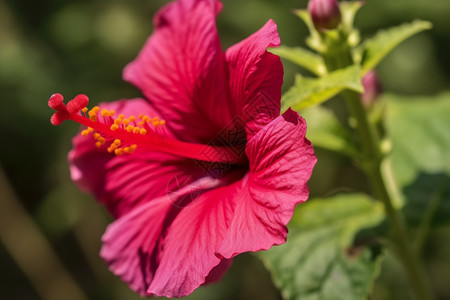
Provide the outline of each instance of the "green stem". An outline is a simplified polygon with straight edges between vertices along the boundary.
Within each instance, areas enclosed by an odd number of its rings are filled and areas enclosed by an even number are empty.
[[[358,94],[353,92],[345,92],[344,94],[351,113],[357,121],[357,127],[363,150],[364,158],[363,169],[367,175],[377,198],[383,202],[387,216],[390,220],[395,237],[395,241],[399,256],[407,272],[411,286],[415,293],[417,299],[426,300],[434,299],[433,298],[423,267],[408,240],[406,225],[403,216],[399,210],[395,209],[391,198],[387,190],[381,171],[382,154],[379,148],[378,136],[376,134],[375,130],[367,120],[367,115],[362,105]]]
[[[432,300],[433,296],[423,269],[418,257],[410,244],[408,240],[406,225],[403,216],[400,211],[395,208],[382,174],[382,169],[383,155],[380,149],[380,141],[377,130],[368,119],[366,110],[363,106],[358,93],[346,90],[341,93],[345,100],[351,115],[355,120],[357,125],[356,128],[362,149],[362,169],[366,174],[373,188],[376,197],[383,202],[387,216],[390,220],[395,237],[394,242],[397,246],[399,256],[404,266],[412,288],[417,298],[421,300]],[[350,50],[351,49],[344,43],[334,45],[333,52],[324,53],[324,59],[329,71],[331,71],[351,65],[353,61]]]

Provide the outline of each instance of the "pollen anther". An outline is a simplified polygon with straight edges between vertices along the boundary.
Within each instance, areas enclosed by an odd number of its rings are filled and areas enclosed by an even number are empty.
[[[113,132],[114,131],[120,128],[119,127],[117,124],[112,124],[110,128]]]

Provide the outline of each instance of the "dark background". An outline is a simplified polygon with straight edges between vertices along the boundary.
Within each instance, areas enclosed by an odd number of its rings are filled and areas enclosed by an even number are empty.
[[[47,105],[48,97],[55,92],[63,93],[67,100],[80,93],[88,94],[92,105],[98,102],[140,96],[139,91],[121,80],[122,68],[135,57],[152,30],[151,20],[153,15],[166,1],[146,0],[137,1],[113,0],[76,1],[62,0],[0,0],[0,271],[0,299],[81,299],[81,293],[88,299],[139,299],[121,281],[109,273],[106,266],[98,256],[100,237],[110,218],[91,196],[83,194],[71,183],[66,158],[71,146],[71,138],[78,130],[78,125],[68,123],[58,127],[52,126],[49,121],[52,112]],[[369,0],[355,20],[364,38],[379,30],[418,18],[434,22],[434,29],[409,39],[387,57],[377,70],[385,90],[394,93],[417,95],[433,95],[449,89],[450,71],[450,0]],[[306,7],[306,1],[228,0],[217,22],[224,49],[253,33],[271,17],[277,23],[283,45],[303,45],[307,34],[305,25],[291,13],[292,9]],[[262,264],[249,253],[237,257],[233,267],[221,283],[205,288],[201,288],[193,294],[192,299],[276,299],[280,298]],[[312,196],[325,196],[340,190],[368,190],[367,183],[348,159],[317,148],[319,161],[310,184]],[[441,299],[450,299],[450,262],[446,254],[450,253],[449,228],[443,227],[433,231],[426,252],[427,267]],[[382,279],[376,283],[374,299],[407,299],[404,281],[394,260],[387,258]],[[284,90],[289,87],[298,68],[286,61]]]

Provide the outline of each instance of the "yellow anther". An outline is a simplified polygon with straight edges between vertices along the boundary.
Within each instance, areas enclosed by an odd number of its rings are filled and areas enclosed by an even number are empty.
[[[82,132],[81,130],[81,135],[84,136],[88,136],[89,135],[89,131],[87,130],[83,130]]]
[[[98,133],[94,133],[93,136],[95,140],[96,138],[96,140],[100,137],[101,137],[100,133],[96,132]]]
[[[91,121],[96,121],[97,119],[97,112],[92,109],[92,110],[88,112],[88,115]]]
[[[122,123],[122,119],[120,118],[118,118],[115,120],[114,121],[115,124],[120,125]]]
[[[118,118],[123,119],[126,117],[122,114],[121,113],[118,117]]]
[[[101,112],[101,114],[104,118],[105,117],[109,115],[109,113],[107,109],[103,109]]]
[[[108,153],[111,153],[115,151],[116,147],[113,145],[111,145],[111,146],[107,148]]]
[[[165,120],[161,120],[160,123],[160,125],[165,125],[166,123],[166,121]]]
[[[114,153],[118,156],[123,155],[123,149],[115,149]]]
[[[143,135],[145,135],[147,132],[147,130],[143,128],[140,129],[140,134]]]
[[[128,119],[131,121],[129,122],[133,122],[137,119],[136,118],[135,116],[130,116]]]
[[[111,117],[115,115],[115,111],[114,110],[110,110],[108,114],[109,114],[110,118]]]
[[[87,128],[89,129],[87,129],[89,133],[91,133],[95,130],[93,128],[89,127]]]
[[[140,133],[140,128],[136,127],[133,129],[133,133]]]
[[[83,113],[86,113],[88,109],[87,107],[84,107],[82,110]]]
[[[122,149],[124,150],[123,151],[126,153],[132,153],[133,151],[130,147],[126,147]]]
[[[143,121],[142,121],[138,123],[138,126],[142,126],[146,123]]]
[[[97,148],[101,148],[102,144],[102,143],[98,141],[98,142],[95,143],[95,145]]]
[[[121,143],[122,142],[118,139],[115,139],[113,143],[113,145],[116,145],[114,146],[119,147]]]
[[[142,119],[144,115],[142,114],[141,114],[137,117],[140,119]]]
[[[153,123],[153,126],[159,126],[160,125],[160,121],[153,121],[152,125]]]
[[[126,127],[126,131],[129,132],[133,132],[134,128],[134,126],[129,125]]]
[[[137,146],[138,145],[134,144],[130,146],[130,147],[132,151],[136,150]]]
[[[112,124],[110,128],[113,132],[114,131],[120,128],[119,127],[117,124]]]
[[[141,119],[145,122],[147,122],[151,119],[147,116],[145,116]]]
[[[130,121],[128,120],[130,119],[124,119],[122,122],[124,126],[128,125]]]
[[[103,137],[99,137],[101,138],[98,138],[98,141],[102,144],[106,143],[105,142],[105,139]]]
[[[93,110],[96,114],[97,113],[100,111],[100,107],[96,106],[92,108],[92,112]]]

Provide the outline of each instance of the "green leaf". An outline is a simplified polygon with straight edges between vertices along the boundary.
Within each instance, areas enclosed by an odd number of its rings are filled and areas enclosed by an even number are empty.
[[[281,46],[277,48],[270,48],[270,52],[280,56],[280,57],[288,60],[306,69],[319,76],[323,76],[326,72],[326,68],[323,61],[322,57],[308,50],[301,47],[297,47],[293,48],[289,47]]]
[[[343,1],[345,2],[340,2],[340,8],[342,16],[342,23],[346,30],[351,30],[353,27],[354,20],[356,15],[360,8],[364,5],[364,1],[351,1],[353,2]]]
[[[301,18],[307,26],[310,32],[310,35],[306,40],[307,45],[312,49],[316,50],[318,52],[323,52],[325,49],[323,44],[322,43],[322,38],[321,38],[319,33],[315,28],[311,19],[308,11],[306,10],[296,10],[295,9],[294,14]]]
[[[355,51],[355,56],[361,58],[361,65],[363,74],[376,67],[384,57],[392,51],[395,47],[408,38],[420,32],[431,28],[433,26],[430,22],[419,20],[415,20],[415,21],[385,30],[380,31],[373,37],[367,40],[359,47]]]
[[[395,181],[401,188],[406,201],[404,209],[407,218],[411,224],[418,224],[425,215],[430,205],[436,205],[436,214],[432,223],[449,222],[450,206],[450,92],[436,97],[405,97],[390,95],[385,96],[386,108],[385,126],[389,137],[392,141],[393,147],[390,157]]]
[[[340,69],[320,78],[308,78],[297,75],[294,85],[283,95],[281,100],[282,104],[282,111],[283,111],[290,107],[296,110],[300,110],[317,105],[329,99],[345,89],[350,89],[362,93],[363,89],[360,78],[360,70],[359,66],[354,65],[344,69]]]
[[[383,210],[381,205],[364,195],[360,194],[345,194],[326,199],[313,199],[299,206],[289,226],[289,233],[287,243],[260,254],[264,263],[273,276],[275,283],[280,289],[284,299],[315,300],[328,299],[339,300],[366,299],[372,287],[374,279],[378,274],[381,255],[363,247],[352,247],[352,243],[355,236],[360,230],[377,225],[383,220]]]
[[[348,36],[347,40],[348,44],[352,47],[356,46],[360,41],[359,30],[355,29],[353,25],[355,16],[364,3],[363,1],[353,1],[351,2],[345,1],[340,3],[340,8],[342,16],[342,24],[343,30],[346,34]]]
[[[307,136],[313,145],[344,154],[354,158],[358,156],[359,152],[353,138],[351,133],[340,123],[332,112],[321,106],[316,106],[302,111],[301,114],[306,120],[308,125]]]

